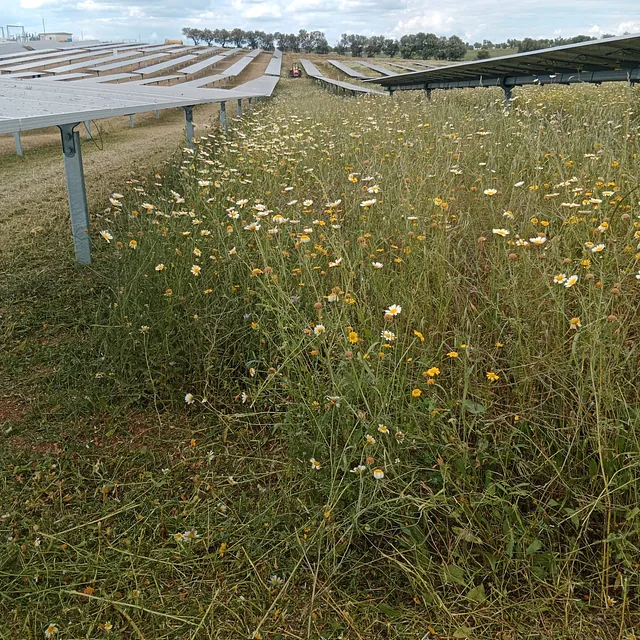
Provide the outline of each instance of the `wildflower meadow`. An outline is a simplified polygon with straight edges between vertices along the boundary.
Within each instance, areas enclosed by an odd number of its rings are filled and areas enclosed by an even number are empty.
[[[29,378],[39,394],[30,416],[5,428],[0,503],[0,635],[9,638],[264,638],[420,639],[429,638],[637,638],[640,577],[640,379],[639,375],[640,223],[638,91],[622,85],[519,88],[508,110],[498,89],[434,92],[430,103],[422,92],[344,99],[300,81],[282,80],[274,100],[259,102],[225,133],[213,122],[197,127],[195,149],[180,149],[153,173],[134,173],[105,199],[91,221],[96,263],[83,272],[70,264],[34,270],[14,258],[23,275],[2,306],[0,364],[8,379]],[[48,238],[40,233],[25,241],[25,255],[41,251]]]

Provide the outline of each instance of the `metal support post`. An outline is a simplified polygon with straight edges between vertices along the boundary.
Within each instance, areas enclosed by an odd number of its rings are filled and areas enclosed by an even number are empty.
[[[503,85],[504,94],[505,110],[508,112],[510,109],[512,98],[512,87],[505,86]]]
[[[186,134],[187,144],[190,149],[194,150],[194,135],[193,112],[193,106],[184,106],[186,129]]]
[[[251,111],[252,109],[252,99],[250,96],[248,99],[248,110]]]
[[[155,111],[156,120],[159,120],[160,118],[160,111],[158,110]]]
[[[504,93],[504,97],[505,111],[509,112],[511,104],[512,96],[512,87],[505,84],[504,79],[499,80],[499,86],[503,89]]]
[[[17,156],[23,156],[23,150],[22,148],[20,132],[14,132],[13,135],[15,142]]]
[[[74,130],[78,123],[72,124],[58,125],[61,133],[65,172],[72,230],[76,260],[81,264],[91,264],[91,247],[89,231],[89,222],[85,183],[83,169],[79,133]]]
[[[238,99],[237,104],[237,116],[240,120],[242,117],[242,100],[240,99]]]
[[[425,86],[425,89],[426,99],[429,103],[431,100],[431,95],[432,89],[429,88]]]
[[[90,126],[90,122],[91,121],[88,120],[84,121],[84,125],[86,132],[86,139],[91,140],[92,138]]]
[[[226,132],[227,130],[226,104],[226,103],[224,101],[220,103],[220,121],[222,129]]]
[[[130,116],[129,114],[130,124],[130,128],[134,128],[134,117],[132,113]]]

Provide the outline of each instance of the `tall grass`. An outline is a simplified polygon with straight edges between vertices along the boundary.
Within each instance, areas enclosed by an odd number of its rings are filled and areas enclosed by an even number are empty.
[[[456,637],[494,637],[500,628],[559,618],[567,638],[580,618],[592,613],[613,638],[638,624],[639,443],[638,300],[639,291],[638,126],[633,92],[624,86],[522,88],[508,114],[493,90],[436,93],[432,104],[416,93],[344,100],[293,81],[225,133],[211,129],[198,138],[195,149],[154,177],[132,179],[100,219],[100,278],[112,299],[95,337],[94,361],[89,373],[106,397],[157,412],[163,432],[167,410],[208,419],[223,440],[235,431],[266,433],[280,448],[277,478],[269,487],[271,516],[281,518],[282,530],[255,544],[266,563],[265,572],[282,573],[285,589],[312,585],[309,608],[320,590],[325,602],[371,597],[392,637],[412,637],[429,623]],[[191,513],[192,527],[209,531],[210,511]],[[301,627],[312,638],[310,614]]]

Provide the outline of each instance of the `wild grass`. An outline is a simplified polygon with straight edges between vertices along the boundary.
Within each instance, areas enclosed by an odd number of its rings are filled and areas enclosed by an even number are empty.
[[[133,175],[94,218],[97,263],[79,276],[67,266],[49,267],[61,290],[53,291],[28,269],[12,286],[2,322],[5,353],[1,362],[13,381],[37,366],[42,400],[29,417],[8,421],[1,514],[2,631],[10,638],[41,637],[48,624],[57,623],[56,637],[221,638],[634,638],[638,624],[639,445],[638,348],[639,239],[636,93],[624,86],[521,88],[508,114],[494,91],[436,92],[432,104],[416,93],[345,100],[292,80],[271,100],[233,124],[228,134],[212,130],[155,175]]]

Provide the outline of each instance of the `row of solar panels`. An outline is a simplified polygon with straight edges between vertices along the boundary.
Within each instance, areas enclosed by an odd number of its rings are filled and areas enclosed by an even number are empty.
[[[357,94],[374,94],[383,95],[381,92],[370,89],[324,76],[310,60],[306,59],[300,59],[300,62],[305,72],[308,76],[322,84],[335,90],[349,91],[352,95]]]

